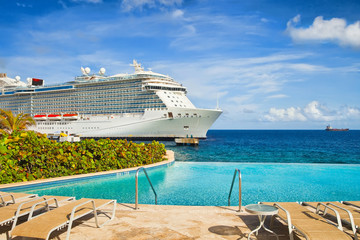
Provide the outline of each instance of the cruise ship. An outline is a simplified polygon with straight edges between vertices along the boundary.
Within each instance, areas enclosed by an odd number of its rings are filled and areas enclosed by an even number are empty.
[[[146,70],[134,60],[133,65],[136,71],[132,74],[118,74],[110,76],[105,76],[105,69],[101,68],[99,73],[91,74],[91,69],[81,67],[82,75],[77,77],[72,81],[59,85],[48,86],[44,84],[44,80],[35,78],[28,78],[27,83],[20,81],[20,77],[10,78],[4,73],[0,75],[0,108],[10,110],[15,114],[28,113],[34,118],[37,124],[31,130],[47,134],[58,134],[62,133],[84,137],[101,138],[105,137],[116,138],[128,138],[169,139],[190,137],[204,139],[209,129],[222,112],[219,108],[213,109],[200,109],[195,107],[186,95],[188,90],[169,76]]]

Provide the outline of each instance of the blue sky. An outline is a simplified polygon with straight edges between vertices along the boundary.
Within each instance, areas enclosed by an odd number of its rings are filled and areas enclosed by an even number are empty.
[[[215,108],[217,101],[224,112],[214,125],[214,129],[324,129],[327,124],[337,127],[360,128],[360,1],[286,0],[220,0],[214,1],[200,0],[6,0],[0,0],[0,32],[0,72],[5,72],[11,77],[18,75],[24,80],[28,77],[43,78],[48,85],[72,80],[74,76],[80,75],[80,67],[90,67],[94,72],[105,66],[108,75],[125,72],[132,73],[133,69],[129,64],[135,59],[153,71],[169,75],[188,88],[188,96],[195,106],[203,108]]]

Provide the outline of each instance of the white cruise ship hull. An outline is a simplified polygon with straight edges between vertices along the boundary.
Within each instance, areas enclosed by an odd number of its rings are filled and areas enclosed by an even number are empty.
[[[114,138],[153,138],[157,139],[166,138],[191,137],[204,139],[208,130],[222,112],[221,110],[193,109],[175,108],[171,108],[167,110],[146,110],[144,114],[99,115],[92,115],[82,116],[77,120],[73,121],[64,119],[57,121],[52,120],[38,121],[36,127],[33,127],[33,130],[47,134],[58,134],[62,133],[80,135],[80,137],[103,138],[107,137]]]
[[[10,110],[15,114],[28,113],[35,119],[37,125],[31,129],[41,133],[58,135],[63,133],[68,135],[72,134],[87,138],[184,138],[188,137],[199,138],[205,138],[208,130],[223,111],[216,109],[197,109],[187,97],[187,88],[170,77],[166,75],[144,70],[134,59],[133,64],[135,71],[132,75],[122,73],[109,76],[105,76],[105,69],[101,68],[98,74],[90,74],[90,68],[81,68],[82,75],[77,77],[72,81],[59,85],[45,86],[42,79],[28,78],[28,84],[21,82],[17,79],[10,79],[4,74],[0,74],[0,108]]]

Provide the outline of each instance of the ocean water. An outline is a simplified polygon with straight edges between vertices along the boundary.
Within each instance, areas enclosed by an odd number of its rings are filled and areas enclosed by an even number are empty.
[[[208,130],[207,139],[200,142],[199,146],[195,147],[183,146],[177,146],[172,142],[164,142],[167,148],[175,151],[176,161],[213,162],[241,162],[264,163],[330,163],[353,164],[360,164],[360,130],[352,130],[344,132],[328,132],[324,130]]]

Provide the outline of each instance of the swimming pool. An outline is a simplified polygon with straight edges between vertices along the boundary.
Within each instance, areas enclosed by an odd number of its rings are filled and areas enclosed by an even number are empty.
[[[208,205],[223,206],[227,205],[227,200],[231,183],[235,168],[240,169],[242,174],[242,197],[243,205],[263,201],[324,201],[347,200],[360,200],[360,165],[324,164],[297,164],[241,163],[178,162],[171,165],[147,170],[158,196],[158,204],[167,205]],[[63,182],[50,183],[18,188],[6,189],[6,191],[17,191],[50,195],[59,195],[94,198],[105,198],[116,199],[121,203],[135,203],[135,173],[128,174],[112,174],[107,176],[85,179],[74,180]],[[144,175],[140,173],[139,178],[139,204],[154,204],[154,195]],[[232,192],[231,205],[238,205],[238,189],[236,184]]]

